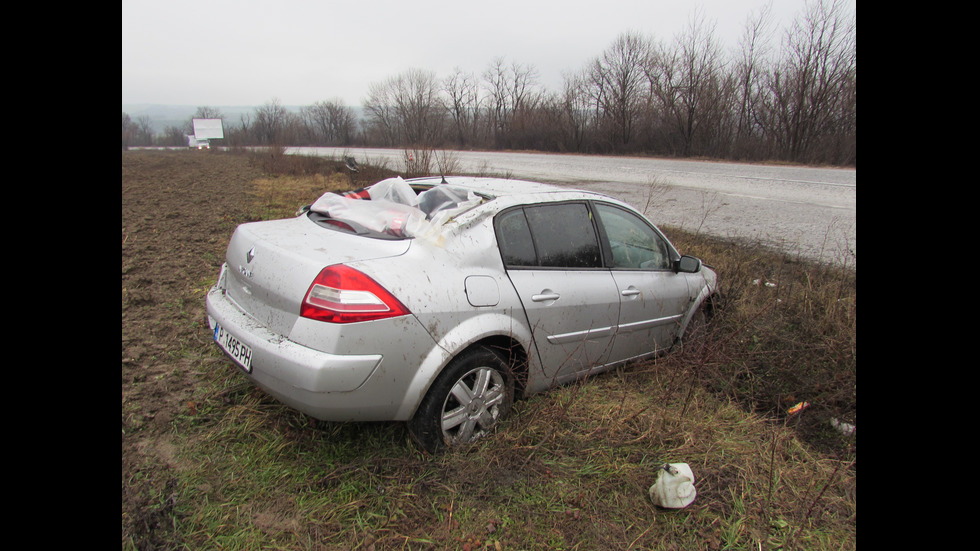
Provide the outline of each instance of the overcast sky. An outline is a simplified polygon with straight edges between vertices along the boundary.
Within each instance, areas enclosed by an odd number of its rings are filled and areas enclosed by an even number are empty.
[[[142,103],[197,106],[259,106],[276,98],[282,105],[310,105],[319,101],[339,99],[349,105],[361,105],[370,85],[414,68],[434,71],[439,79],[449,75],[456,66],[479,77],[495,58],[536,68],[541,86],[550,91],[560,91],[563,73],[577,71],[609,47],[619,34],[632,31],[668,42],[684,30],[698,9],[715,28],[715,36],[725,48],[735,48],[749,16],[771,1],[776,25],[782,29],[803,11],[806,0],[348,0],[122,0],[122,104]],[[856,0],[846,0],[852,11]]]

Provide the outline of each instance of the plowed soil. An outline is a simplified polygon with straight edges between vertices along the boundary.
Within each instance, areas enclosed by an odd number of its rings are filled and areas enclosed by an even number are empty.
[[[216,363],[206,319],[204,296],[219,271],[230,234],[236,225],[244,221],[248,184],[261,176],[260,170],[251,166],[248,156],[205,151],[122,151],[122,495],[123,533],[150,535],[167,519],[168,494],[172,491],[173,448],[169,439],[171,423],[179,416],[193,411],[192,392],[202,363]],[[141,541],[153,541],[153,537],[142,537]]]

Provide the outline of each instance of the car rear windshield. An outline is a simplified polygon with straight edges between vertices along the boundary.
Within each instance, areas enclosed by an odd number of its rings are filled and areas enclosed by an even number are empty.
[[[308,215],[310,219],[327,228],[355,233],[369,237],[385,239],[424,238],[437,236],[443,224],[459,214],[480,204],[482,199],[471,191],[444,185],[438,185],[418,193],[401,177],[383,180],[364,189],[340,194],[332,192],[326,193],[310,206]]]

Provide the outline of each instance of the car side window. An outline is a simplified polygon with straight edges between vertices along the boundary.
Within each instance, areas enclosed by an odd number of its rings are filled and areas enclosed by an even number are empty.
[[[608,204],[597,203],[595,207],[609,242],[613,258],[613,268],[622,269],[665,270],[671,267],[667,243],[662,236],[642,219],[633,213]]]
[[[496,221],[499,246],[505,265],[519,267],[528,267],[535,266],[537,262],[529,227],[523,209],[514,209],[500,215]]]
[[[509,267],[584,268],[601,267],[602,263],[598,240],[588,206],[583,203],[560,203],[544,205],[528,206],[509,211],[499,216],[496,223],[499,243],[505,264]]]

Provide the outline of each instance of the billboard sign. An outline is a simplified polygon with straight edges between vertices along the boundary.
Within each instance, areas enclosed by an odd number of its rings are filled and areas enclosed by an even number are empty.
[[[193,119],[194,135],[197,140],[217,139],[223,139],[222,119]]]

